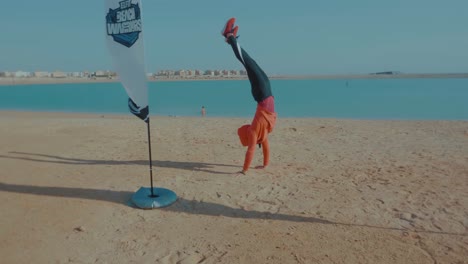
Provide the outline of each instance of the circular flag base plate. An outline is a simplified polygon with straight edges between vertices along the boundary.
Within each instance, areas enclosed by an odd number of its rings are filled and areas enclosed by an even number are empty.
[[[151,197],[151,188],[142,187],[132,196],[131,201],[132,203],[139,208],[144,209],[152,209],[164,207],[169,206],[177,200],[177,195],[172,191],[168,189],[162,188],[153,187],[153,192],[156,197]]]

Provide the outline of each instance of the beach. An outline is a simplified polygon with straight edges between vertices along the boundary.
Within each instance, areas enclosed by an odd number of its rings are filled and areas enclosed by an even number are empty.
[[[1,263],[468,263],[468,121],[429,121],[361,120],[307,118],[279,118],[276,127],[270,136],[271,164],[264,170],[250,169],[246,175],[240,174],[246,149],[240,146],[236,128],[251,122],[250,118],[179,117],[151,116],[151,136],[154,185],[175,191],[179,201],[166,208],[143,210],[130,205],[129,198],[142,186],[149,187],[147,127],[144,122],[130,115],[44,113],[0,111],[0,247]],[[257,148],[252,166],[262,165],[262,150]]]

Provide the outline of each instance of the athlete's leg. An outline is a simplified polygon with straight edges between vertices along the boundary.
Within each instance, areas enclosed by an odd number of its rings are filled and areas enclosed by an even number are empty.
[[[250,83],[252,88],[251,91],[255,101],[260,102],[272,95],[269,79],[265,73],[251,57],[247,53],[244,49],[242,49],[237,41],[236,37],[232,36],[227,37],[227,41],[231,46],[237,58],[244,66],[247,72]]]

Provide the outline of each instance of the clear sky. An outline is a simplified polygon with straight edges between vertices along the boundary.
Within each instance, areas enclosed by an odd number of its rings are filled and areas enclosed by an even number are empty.
[[[468,72],[468,0],[394,0],[390,1],[372,0],[240,0],[233,1],[215,0],[142,0],[142,10],[147,71],[152,73],[162,69],[238,69],[242,68],[219,33],[229,17],[236,17],[239,28],[239,42],[268,74],[355,74],[391,70],[409,73],[433,73]],[[80,71],[113,70],[105,40],[105,9],[103,0],[82,0],[78,1],[62,0],[6,0],[1,2],[0,23],[0,71],[28,71],[45,70]]]

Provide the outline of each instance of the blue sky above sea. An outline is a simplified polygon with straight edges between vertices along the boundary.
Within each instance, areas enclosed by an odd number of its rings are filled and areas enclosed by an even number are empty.
[[[341,0],[329,1],[224,1],[192,1],[142,0],[147,72],[156,72],[163,69],[242,69],[221,36],[220,31],[227,19],[234,16],[239,26],[240,43],[268,74],[357,74],[384,71],[399,71],[405,73],[453,73],[468,72],[468,15],[468,1],[455,0],[441,1],[428,0],[396,1]],[[105,45],[105,10],[103,1],[64,1],[54,0],[44,1],[17,0],[3,2],[1,19],[3,39],[0,43],[0,71],[56,71],[83,71],[112,70],[111,60]]]

